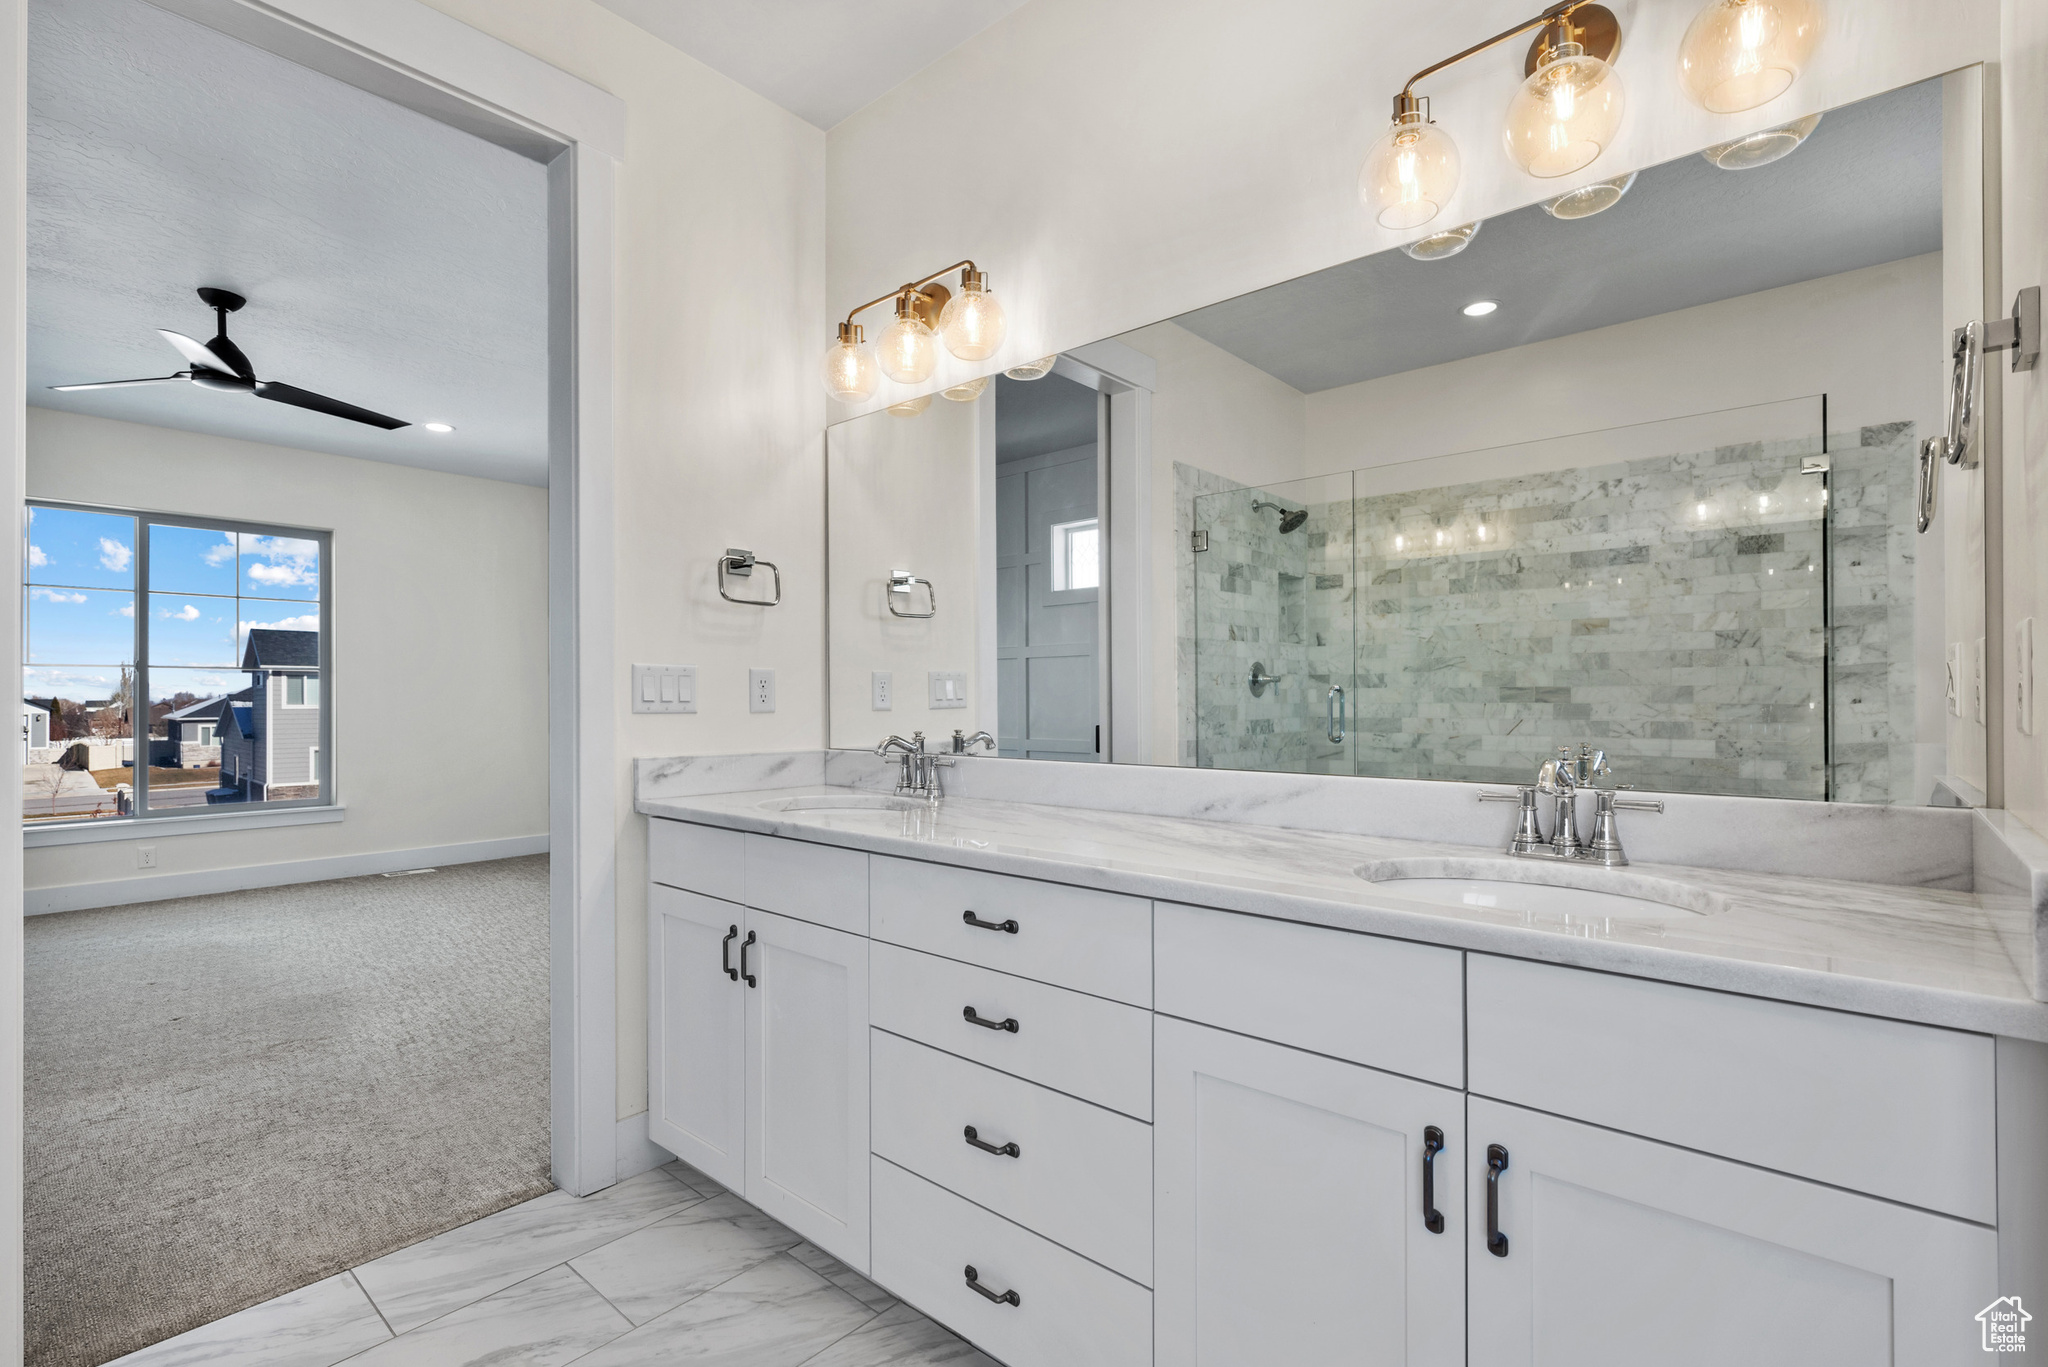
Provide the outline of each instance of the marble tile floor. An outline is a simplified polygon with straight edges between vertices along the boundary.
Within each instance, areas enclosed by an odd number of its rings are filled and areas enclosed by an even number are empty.
[[[468,1367],[668,1367],[996,1367],[994,1361],[679,1160],[582,1200],[555,1191],[118,1359],[109,1367]]]

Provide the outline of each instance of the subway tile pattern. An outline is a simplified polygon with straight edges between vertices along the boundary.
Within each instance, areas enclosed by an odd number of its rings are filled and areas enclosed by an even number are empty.
[[[746,1367],[999,1367],[994,1361],[679,1160],[581,1200],[556,1191],[119,1359],[109,1367],[334,1367],[343,1362],[364,1367],[625,1367],[683,1362]]]

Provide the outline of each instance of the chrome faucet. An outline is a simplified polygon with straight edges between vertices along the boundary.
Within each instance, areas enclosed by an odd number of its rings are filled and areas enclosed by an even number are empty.
[[[955,755],[971,753],[970,748],[976,744],[982,744],[991,754],[995,751],[998,743],[995,737],[985,730],[979,730],[971,736],[964,735],[961,729],[956,728],[953,733],[951,751]]]
[[[1608,867],[1622,867],[1629,863],[1618,833],[1616,809],[1664,811],[1664,804],[1658,799],[1621,797],[1626,788],[1598,788],[1596,779],[1612,776],[1605,752],[1583,743],[1575,756],[1570,746],[1560,747],[1557,758],[1543,761],[1534,784],[1518,786],[1514,794],[1480,791],[1479,801],[1509,801],[1518,803],[1518,823],[1506,850],[1511,856],[1591,862]],[[1580,790],[1592,790],[1596,801],[1595,826],[1591,844],[1581,842],[1577,829],[1576,806]],[[1538,806],[1538,793],[1553,798],[1552,835],[1544,838]]]
[[[885,758],[891,750],[900,752],[901,771],[896,791],[900,795],[922,796],[935,803],[943,798],[943,789],[939,769],[953,766],[953,759],[926,752],[923,731],[914,731],[911,740],[907,741],[893,734],[877,746],[874,753]]]

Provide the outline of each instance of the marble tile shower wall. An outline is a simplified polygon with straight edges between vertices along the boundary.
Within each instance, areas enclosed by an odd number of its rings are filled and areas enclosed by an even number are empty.
[[[1176,466],[1181,565],[1181,763],[1212,767],[1523,783],[1558,745],[1588,740],[1607,749],[1621,781],[1663,791],[1820,798],[1852,801],[1912,801],[1913,622],[1912,425],[1891,423],[1831,438],[1833,670],[1823,648],[1821,480],[1800,470],[1819,440],[1747,445],[1318,505],[1298,533],[1279,535],[1276,514],[1251,509],[1262,490],[1217,490],[1218,477]],[[1325,738],[1325,693],[1334,682],[1350,693],[1351,735],[1339,746]],[[1283,680],[1255,699],[1246,682],[1255,660]],[[1822,700],[1830,685],[1836,735],[1831,777]],[[1186,533],[1208,529],[1210,551],[1193,555]]]

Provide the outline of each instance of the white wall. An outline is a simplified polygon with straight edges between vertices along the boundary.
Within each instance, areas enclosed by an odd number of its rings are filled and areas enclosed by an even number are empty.
[[[334,581],[332,657],[335,770],[347,818],[338,823],[169,836],[137,826],[129,839],[28,849],[24,885],[33,890],[547,834],[545,491],[533,487],[31,408],[28,427],[28,496],[333,529]],[[157,848],[157,868],[138,871],[133,847],[140,841]]]
[[[814,371],[831,334],[823,304],[825,134],[588,0],[427,0],[438,9],[618,96],[627,105],[627,149],[619,171],[615,326],[617,795],[618,1108],[622,1119],[646,1109],[645,820],[631,810],[632,757],[813,748],[825,743],[823,395]],[[775,609],[736,607],[718,599],[713,574],[716,557],[727,546],[748,548],[781,566],[786,597]],[[625,688],[632,661],[698,666],[698,714],[631,715]],[[750,715],[744,694],[750,666],[777,670],[778,712]]]
[[[1011,312],[1012,334],[993,368],[1076,346],[1395,245],[1356,202],[1355,177],[1366,148],[1385,129],[1389,100],[1410,73],[1530,14],[1523,0],[1479,0],[1401,7],[1336,0],[1034,0],[831,130],[829,301],[842,310],[933,267],[971,253]],[[1837,106],[1996,55],[1999,0],[1861,0],[1829,6],[1830,31],[1810,69],[1779,101],[1746,115],[1710,116],[1685,99],[1675,74],[1677,44],[1696,4],[1619,0],[1626,35],[1616,63],[1628,86],[1628,115],[1616,146],[1577,177],[1545,182],[1526,177],[1501,152],[1498,119],[1519,77],[1524,44],[1509,44],[1426,83],[1438,121],[1457,138],[1465,160],[1462,186],[1437,226],[1491,216],[1626,168],[1656,164],[1735,134]],[[904,174],[939,167],[943,188],[903,212]],[[930,388],[980,368],[946,360]],[[885,384],[876,405],[901,397],[901,388]]]
[[[985,461],[978,447],[979,405],[995,401],[988,393],[974,404],[936,400],[921,414],[905,417],[879,412],[834,427],[828,432],[830,618],[830,744],[838,748],[873,747],[889,735],[925,731],[933,749],[957,727],[969,733],[994,726],[993,680],[981,676],[978,647],[981,475]],[[937,610],[932,618],[915,620],[894,617],[887,606],[889,574],[898,568],[932,581]],[[967,675],[969,706],[933,710],[929,705],[929,671],[963,672]],[[872,710],[872,672],[892,674],[892,710]],[[922,586],[895,600],[901,611],[924,612],[930,605]]]

